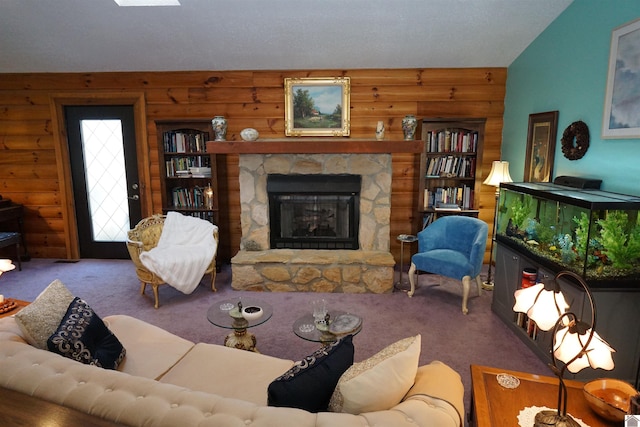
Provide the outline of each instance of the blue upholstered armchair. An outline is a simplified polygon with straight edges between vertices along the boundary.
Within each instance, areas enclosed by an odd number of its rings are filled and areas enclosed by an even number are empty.
[[[411,289],[408,294],[410,298],[415,291],[416,270],[427,272],[455,279],[462,280],[463,291],[462,312],[468,314],[467,302],[472,278],[477,281],[479,295],[481,291],[481,281],[480,276],[488,234],[488,227],[486,223],[478,219],[471,217],[454,215],[441,217],[417,234],[418,240],[418,252],[412,256],[409,274]]]

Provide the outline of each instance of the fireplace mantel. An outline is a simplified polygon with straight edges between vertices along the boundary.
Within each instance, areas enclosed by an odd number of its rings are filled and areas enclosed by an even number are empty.
[[[423,148],[423,142],[419,140],[405,141],[385,140],[381,141],[369,139],[339,138],[286,138],[284,139],[260,139],[256,141],[206,141],[207,152],[214,154],[374,154],[397,153],[421,153]]]

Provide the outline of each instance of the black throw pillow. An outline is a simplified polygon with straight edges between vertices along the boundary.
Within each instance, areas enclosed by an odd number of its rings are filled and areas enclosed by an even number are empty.
[[[351,334],[338,341],[320,349],[298,362],[289,370],[270,384],[268,388],[268,405],[272,406],[297,408],[313,412],[326,411],[329,401],[342,374],[354,363],[354,349]]]
[[[80,362],[108,369],[116,369],[125,356],[126,351],[120,342],[99,317],[84,300],[76,297],[70,304],[57,330],[47,339],[47,347],[51,351]]]

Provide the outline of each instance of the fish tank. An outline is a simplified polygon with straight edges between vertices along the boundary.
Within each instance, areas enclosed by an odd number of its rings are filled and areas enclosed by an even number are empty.
[[[603,191],[598,189],[582,189],[551,183],[501,183],[497,211],[496,240],[525,255],[542,265],[554,271],[568,270],[580,275],[592,288],[636,288],[640,280],[640,197]]]

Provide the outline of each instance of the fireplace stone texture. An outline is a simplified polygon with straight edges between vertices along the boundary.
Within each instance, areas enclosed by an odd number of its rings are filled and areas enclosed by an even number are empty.
[[[242,236],[240,251],[232,260],[232,288],[244,290],[279,291],[352,292],[386,293],[393,291],[393,269],[395,262],[390,252],[390,230],[392,161],[391,154],[240,154],[239,167]],[[353,174],[362,176],[362,186],[360,194],[359,250],[270,249],[267,179],[268,174]]]

